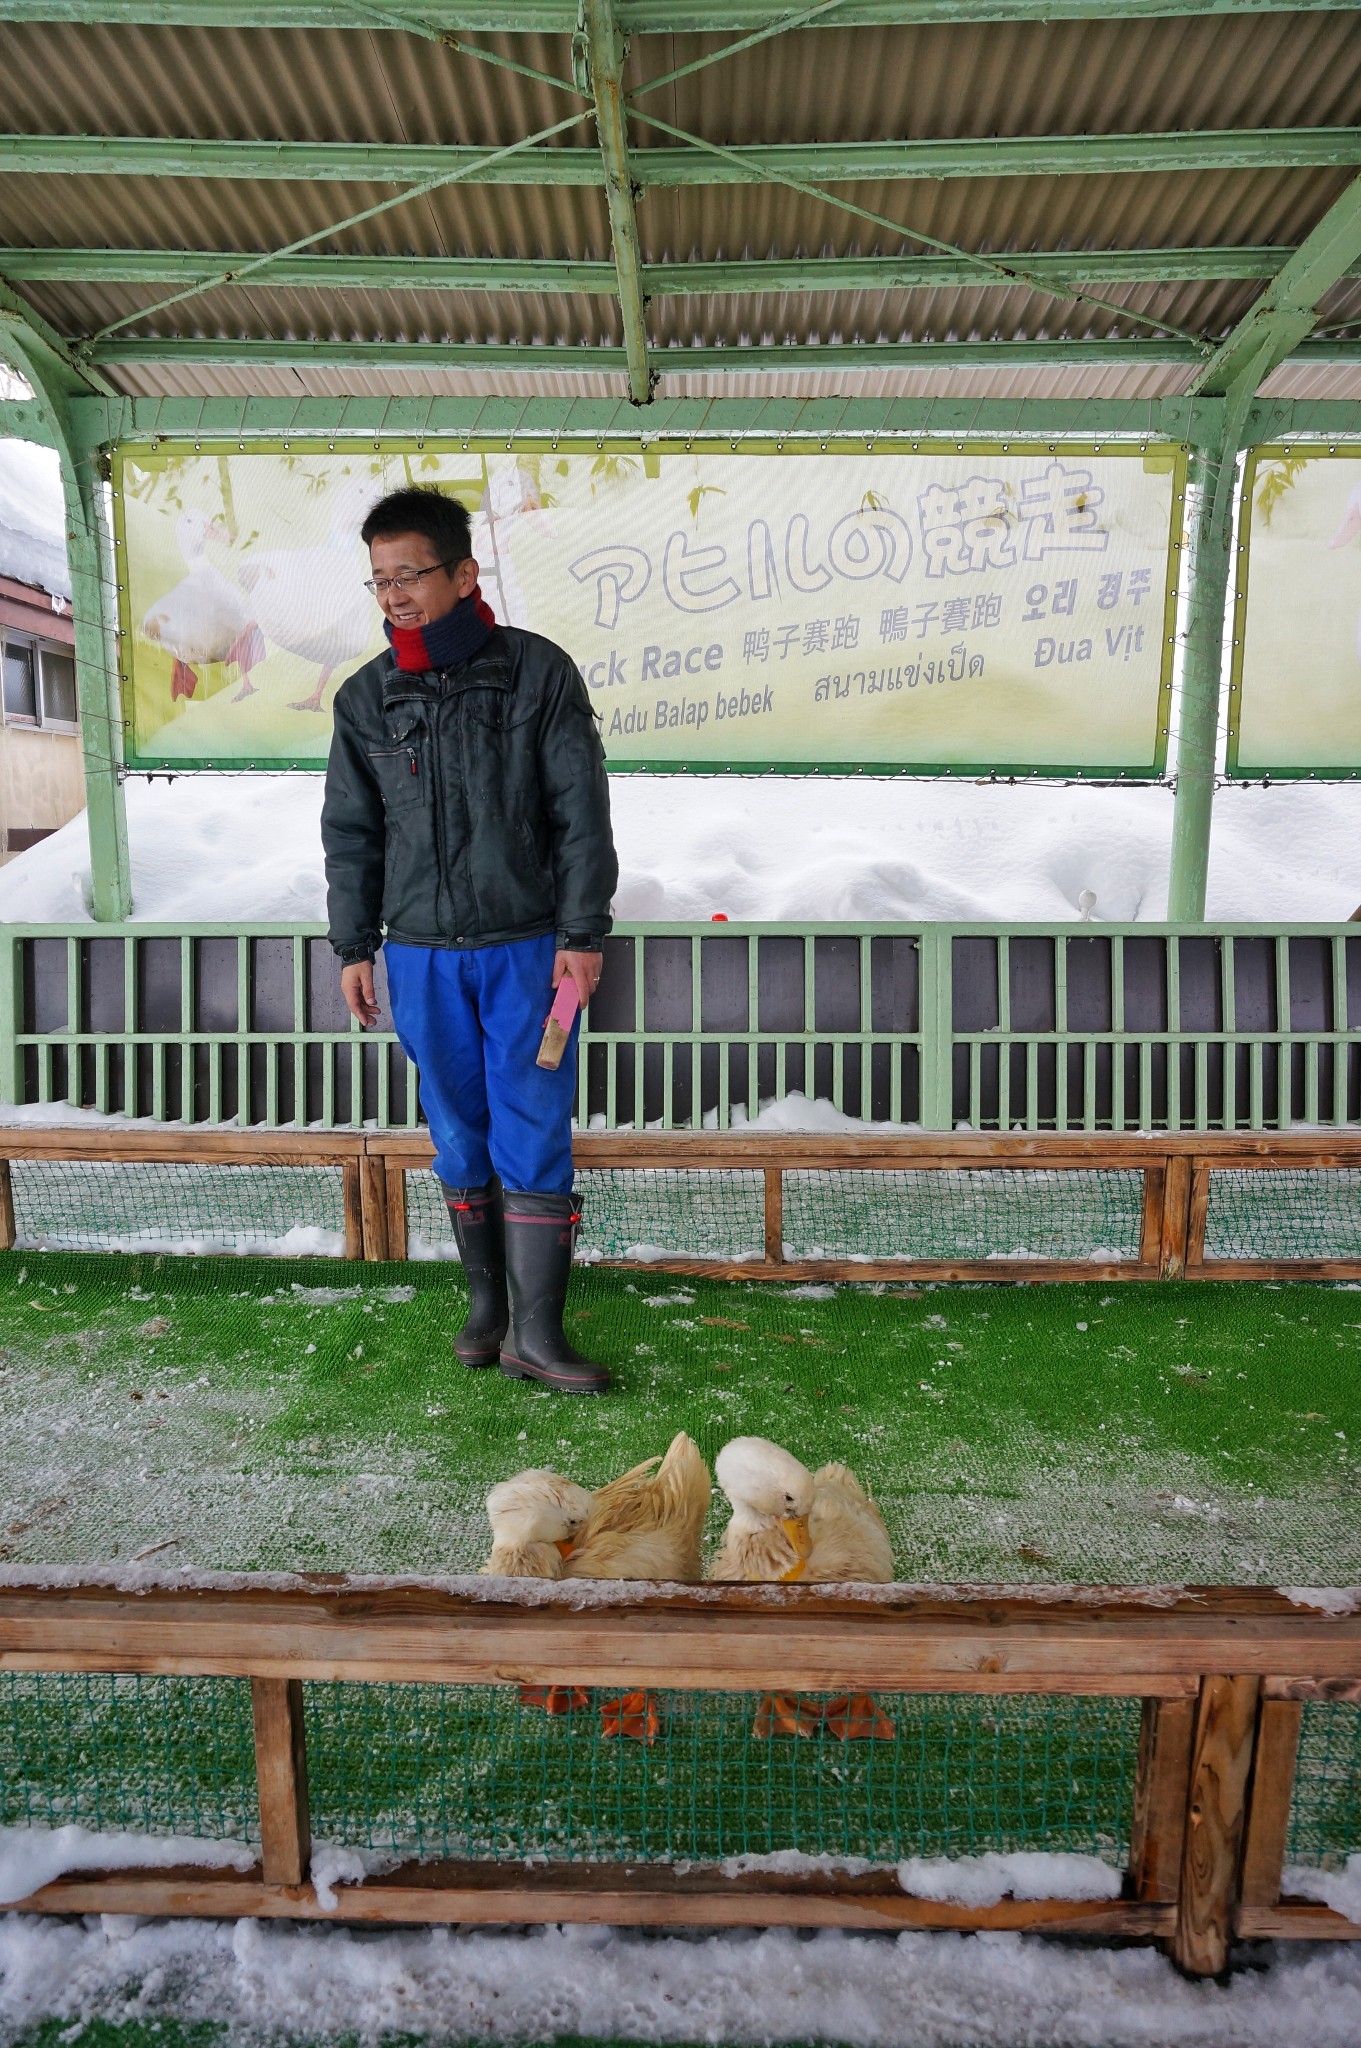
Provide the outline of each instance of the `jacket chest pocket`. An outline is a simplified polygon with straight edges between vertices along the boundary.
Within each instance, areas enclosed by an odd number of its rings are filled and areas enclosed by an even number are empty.
[[[385,807],[390,810],[401,810],[424,803],[426,795],[425,749],[422,735],[415,733],[411,737],[384,749],[369,749],[368,757],[381,790]]]

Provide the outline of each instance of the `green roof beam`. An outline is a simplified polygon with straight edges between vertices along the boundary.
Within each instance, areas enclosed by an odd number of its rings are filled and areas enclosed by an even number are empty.
[[[0,20],[192,27],[350,28],[366,31],[410,23],[414,32],[573,33],[577,23],[576,0],[429,0],[417,7],[408,0],[385,0],[378,18],[350,0],[0,0]],[[824,26],[899,26],[1124,18],[1137,19],[1339,11],[1353,7],[1357,0],[845,0]],[[618,26],[629,34],[731,32],[765,26],[777,0],[622,0],[617,10]]]
[[[784,178],[829,183],[928,179],[1342,167],[1361,166],[1361,127],[1099,135],[835,142],[745,146],[719,156],[690,147],[634,148],[629,159],[633,181],[642,188],[777,182]],[[600,152],[573,146],[537,147],[487,162],[487,152],[468,146],[9,134],[0,135],[0,173],[212,178],[414,184],[458,174],[477,184],[603,186],[607,176]]]
[[[91,358],[97,364],[246,365],[285,367],[385,365],[394,369],[438,368],[571,373],[615,372],[628,367],[623,347],[254,338],[216,339],[124,336],[95,345]],[[651,367],[658,376],[757,370],[875,369],[887,367],[1109,366],[1122,365],[1198,366],[1202,353],[1177,337],[1147,339],[930,341],[904,343],[707,347],[652,350]],[[1361,339],[1305,342],[1293,354],[1294,361],[1361,363]]]
[[[327,253],[275,259],[255,282],[277,288],[614,295],[618,281],[613,263],[549,259],[335,255]],[[894,290],[989,284],[976,265],[943,253],[917,256],[809,257],[641,265],[642,282],[648,297],[702,295]],[[1021,265],[1029,276],[1065,287],[1090,281],[1146,283],[1267,280],[1275,276],[1294,253],[1291,249],[1261,246],[1000,253],[1002,261]],[[254,262],[256,252],[52,248],[0,248],[0,275],[14,281],[108,284],[188,285]],[[1350,274],[1361,275],[1361,261],[1352,264]]]
[[[653,379],[649,366],[641,251],[636,214],[634,178],[630,166],[622,72],[627,47],[617,31],[611,0],[582,0],[582,35],[601,151],[632,403],[644,407],[651,399]]]
[[[1233,428],[1260,386],[1278,365],[1295,353],[1317,323],[1319,300],[1361,260],[1361,180],[1358,176],[1342,193],[1198,374],[1192,388],[1196,393],[1228,397],[1229,426]]]

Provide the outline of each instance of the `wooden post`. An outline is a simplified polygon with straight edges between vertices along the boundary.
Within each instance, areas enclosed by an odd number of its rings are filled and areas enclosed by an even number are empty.
[[[1167,1160],[1145,1169],[1139,1255],[1139,1265],[1156,1274],[1160,1268],[1167,1171]]]
[[[406,1192],[406,1168],[401,1162],[384,1160],[387,1255],[390,1260],[406,1260],[408,1253],[408,1234]]]
[[[1161,1277],[1167,1279],[1183,1277],[1185,1271],[1190,1187],[1190,1162],[1185,1156],[1173,1154],[1167,1161],[1165,1178],[1159,1266]]]
[[[765,1256],[768,1263],[782,1264],[784,1260],[783,1215],[783,1171],[777,1167],[764,1169],[764,1234]]]
[[[1202,1680],[1197,1707],[1183,1858],[1172,1951],[1175,1962],[1190,1975],[1219,1975],[1226,1967],[1236,1918],[1248,1782],[1252,1763],[1260,1686],[1258,1677],[1208,1676]]]
[[[1184,1850],[1195,1704],[1190,1698],[1153,1698],[1143,1702],[1130,1864],[1135,1897],[1149,1901],[1176,1901]]]
[[[300,1886],[307,1881],[311,1845],[302,1684],[297,1679],[257,1678],[251,1680],[264,1881],[269,1885]]]
[[[1195,1159],[1191,1162],[1185,1265],[1188,1272],[1203,1264],[1211,1167],[1205,1160]]]
[[[1269,1698],[1261,1704],[1243,1860],[1242,1906],[1275,1908],[1279,1901],[1303,1707],[1300,1701]]]
[[[0,1158],[0,1250],[11,1250],[15,1244],[16,1231],[10,1161],[6,1158]]]
[[[366,1155],[359,1161],[363,1243],[362,1257],[367,1261],[385,1261],[389,1256],[386,1176],[384,1159],[378,1155]]]
[[[361,1260],[364,1256],[364,1239],[361,1188],[361,1160],[358,1156],[344,1159],[342,1170],[342,1179],[345,1240],[344,1255],[348,1260]]]

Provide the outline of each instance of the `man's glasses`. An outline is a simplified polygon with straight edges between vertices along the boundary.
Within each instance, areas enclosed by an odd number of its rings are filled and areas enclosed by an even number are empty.
[[[437,570],[447,570],[457,566],[456,559],[440,562],[423,569],[406,572],[400,577],[365,579],[364,585],[374,596],[380,598],[390,592],[401,593],[412,587]]]

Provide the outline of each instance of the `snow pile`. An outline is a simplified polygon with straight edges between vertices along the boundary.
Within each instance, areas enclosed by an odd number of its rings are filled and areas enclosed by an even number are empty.
[[[0,1906],[24,1899],[61,1876],[78,1871],[189,1866],[250,1870],[257,1859],[255,1851],[244,1843],[118,1833],[93,1833],[76,1824],[55,1828],[0,1828]]]
[[[1282,1872],[1281,1892],[1283,1897],[1300,1898],[1323,1903],[1352,1922],[1361,1925],[1361,1853],[1350,1855],[1344,1870],[1338,1872],[1297,1865],[1287,1865]]]
[[[309,1868],[311,1879],[319,1905],[327,1912],[334,1912],[338,1903],[335,1888],[338,1884],[353,1885],[362,1884],[370,1876],[385,1874],[395,1868],[404,1859],[393,1853],[322,1841],[313,1841]]]
[[[0,2032],[97,2018],[135,2024],[139,2034],[161,2019],[220,2024],[228,2039],[295,2037],[367,2042],[420,2035],[510,2044],[582,2036],[650,2043],[835,2041],[861,2048],[982,2048],[1023,2042],[1059,2048],[1352,2048],[1361,2036],[1361,1954],[1342,1946],[1284,1945],[1224,1984],[1187,1982],[1152,1948],[1069,1949],[1015,1935],[854,1935],[828,1930],[806,1938],[789,1930],[690,1937],[572,1926],[512,1932],[389,1929],[382,1932],[262,1923],[67,1921],[13,1916],[0,1921]]]
[[[5,439],[0,441],[0,574],[70,599],[72,591],[67,555],[64,509],[56,451]],[[9,395],[0,387],[0,396]]]
[[[1071,1901],[1109,1900],[1119,1897],[1123,1882],[1121,1872],[1095,1857],[1075,1853],[1015,1852],[1007,1854],[987,1853],[955,1859],[908,1859],[898,1865],[898,1882],[905,1894],[937,1902],[976,1908],[992,1907],[1008,1897],[1018,1901],[1058,1900]]]
[[[1341,1588],[1284,1587],[1275,1589],[1295,1605],[1309,1608],[1335,1617],[1344,1618],[1361,1612],[1361,1587]]]
[[[298,1224],[281,1234],[264,1232],[201,1232],[193,1234],[176,1234],[147,1231],[111,1235],[100,1231],[21,1234],[15,1238],[15,1248],[29,1250],[90,1250],[190,1256],[229,1255],[295,1258],[310,1257],[343,1258],[345,1245],[344,1234],[318,1226]]]
[[[880,780],[620,776],[611,787],[622,872],[615,913],[621,920],[778,920],[1059,922],[1079,920],[1087,893],[1097,922],[1160,920],[1165,908],[1173,798],[1165,788],[1116,789]],[[189,775],[126,785],[136,918],[144,921],[257,923],[325,920],[319,832],[321,777]],[[1208,911],[1215,921],[1346,920],[1361,896],[1354,850],[1361,820],[1361,788],[1302,784],[1220,791],[1216,800]],[[82,817],[0,870],[0,922],[60,922],[89,916],[89,853]]]

